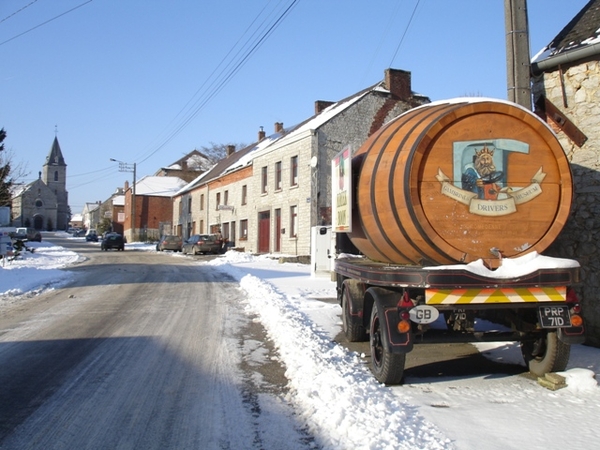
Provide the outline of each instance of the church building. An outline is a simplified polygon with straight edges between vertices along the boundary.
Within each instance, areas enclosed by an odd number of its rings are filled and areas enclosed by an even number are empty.
[[[12,203],[12,222],[13,226],[33,227],[37,230],[65,230],[68,226],[70,213],[68,203],[68,193],[66,189],[66,166],[60,147],[56,136],[42,170],[39,174],[38,179],[22,187],[14,192]]]

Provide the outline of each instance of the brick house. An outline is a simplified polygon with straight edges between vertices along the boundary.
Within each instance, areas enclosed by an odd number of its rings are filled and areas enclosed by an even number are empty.
[[[532,88],[536,112],[554,129],[571,162],[574,184],[573,208],[564,230],[550,250],[554,255],[578,260],[581,265],[582,282],[577,291],[583,304],[587,325],[587,341],[600,347],[600,305],[596,300],[600,284],[600,125],[598,119],[600,115],[600,0],[591,0],[532,61]]]
[[[269,136],[261,129],[256,143],[225,158],[215,168],[191,183],[175,197],[174,222],[176,231],[185,237],[196,232],[213,232],[218,229],[237,246],[254,253],[276,253],[298,255],[310,255],[310,231],[313,226],[331,224],[330,162],[334,155],[349,144],[354,151],[386,122],[407,110],[428,102],[429,98],[412,93],[410,72],[387,69],[383,81],[338,102],[316,101],[314,116],[293,127],[285,128],[282,123],[276,123],[273,134]]]
[[[158,240],[164,229],[170,230],[173,213],[173,197],[186,183],[178,177],[146,176],[135,182],[135,196],[133,196],[133,189],[126,183],[124,191],[125,196],[124,209],[123,233],[127,240],[131,242],[137,240]],[[135,222],[131,220],[135,214]]]

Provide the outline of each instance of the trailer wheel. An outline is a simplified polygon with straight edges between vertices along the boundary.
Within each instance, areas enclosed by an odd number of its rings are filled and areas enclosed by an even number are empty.
[[[547,373],[562,371],[567,367],[570,354],[570,345],[559,340],[557,332],[553,331],[529,340],[521,341],[521,351],[524,359],[531,373],[537,376],[543,376]]]
[[[352,287],[345,282],[342,289],[342,315],[343,331],[349,342],[362,342],[367,340],[367,333],[364,325],[353,322],[350,309],[352,292]]]
[[[379,316],[377,303],[374,303],[372,311],[370,325],[371,368],[376,379],[383,384],[390,385],[400,384],[402,380],[404,371],[406,354],[399,354],[390,352],[383,343],[385,336]]]

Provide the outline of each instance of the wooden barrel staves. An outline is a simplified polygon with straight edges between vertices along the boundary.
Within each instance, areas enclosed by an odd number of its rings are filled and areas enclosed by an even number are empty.
[[[424,265],[469,262],[482,259],[491,267],[498,267],[498,251],[505,257],[515,257],[534,251],[541,253],[553,242],[565,224],[571,208],[573,188],[569,163],[559,142],[548,126],[530,111],[509,102],[485,99],[458,99],[451,101],[434,103],[410,110],[389,123],[369,138],[353,157],[353,169],[359,172],[355,188],[355,203],[351,240],[362,253],[372,260],[391,263]]]

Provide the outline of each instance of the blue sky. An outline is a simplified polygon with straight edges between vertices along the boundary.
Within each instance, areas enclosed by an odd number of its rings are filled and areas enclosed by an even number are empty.
[[[269,135],[278,121],[289,127],[313,115],[315,100],[337,101],[381,80],[387,66],[411,71],[413,90],[434,100],[471,95],[506,99],[506,62],[504,0],[181,0],[4,0],[0,1],[0,127],[8,131],[4,146],[12,152],[13,163],[22,163],[29,175],[19,181],[28,182],[37,178],[55,136],[55,126],[67,166],[69,199],[73,214],[82,211],[84,203],[106,199],[132,175],[120,172],[111,158],[137,164],[138,179],[172,163],[195,148],[217,144],[253,143],[261,125]],[[531,55],[537,54],[587,4],[588,0],[528,0]]]

